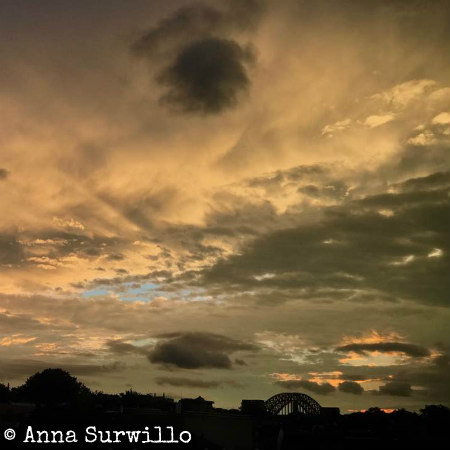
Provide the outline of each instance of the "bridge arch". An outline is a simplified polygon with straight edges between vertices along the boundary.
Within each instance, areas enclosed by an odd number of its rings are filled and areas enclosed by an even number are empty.
[[[267,412],[273,415],[286,415],[294,413],[298,413],[309,416],[319,415],[321,412],[321,407],[319,403],[311,397],[303,393],[279,393],[266,400],[265,404]]]

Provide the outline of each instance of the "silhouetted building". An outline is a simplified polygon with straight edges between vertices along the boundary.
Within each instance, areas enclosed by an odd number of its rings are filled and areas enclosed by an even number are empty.
[[[263,415],[267,412],[266,409],[265,401],[263,400],[242,400],[241,403],[241,411],[243,414],[252,415]]]
[[[321,416],[326,419],[332,420],[337,419],[340,415],[340,409],[337,407],[321,407]]]
[[[120,395],[120,401],[114,405],[115,408],[120,407],[126,411],[130,411],[133,409],[141,409],[156,410],[170,412],[175,410],[175,404],[173,399],[165,396],[164,394],[161,396],[154,394],[143,394],[133,391],[131,389]]]
[[[190,412],[202,412],[204,413],[213,411],[213,406],[214,402],[205,400],[203,397],[200,396],[195,399],[187,398],[180,399],[177,404],[176,409],[177,413]]]

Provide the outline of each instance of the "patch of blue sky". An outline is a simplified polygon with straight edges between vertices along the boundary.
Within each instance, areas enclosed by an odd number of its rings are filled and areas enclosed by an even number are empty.
[[[121,301],[137,301],[150,302],[154,297],[163,296],[169,299],[173,299],[191,301],[205,301],[214,300],[219,301],[221,300],[220,296],[210,297],[204,289],[184,289],[174,292],[165,292],[159,284],[148,282],[137,284],[133,282],[128,282],[116,287],[112,287],[108,286],[108,289],[100,287],[87,290],[81,294],[82,297],[87,298],[110,295],[114,294],[118,296]]]
[[[117,294],[122,301],[150,301],[155,295],[154,290],[158,289],[159,285],[149,282],[143,283],[139,285],[131,282],[120,285],[120,287],[107,287],[109,288],[98,287],[86,290],[80,294],[82,297],[87,298]]]
[[[82,297],[87,298],[99,296],[104,296],[109,294],[110,292],[109,290],[102,288],[93,288],[95,289],[90,289],[83,292],[81,294]]]
[[[135,283],[124,283],[121,287],[120,292],[118,292],[119,298],[124,301],[137,301],[135,300],[144,301],[150,301],[155,296],[155,292],[151,292],[159,288],[160,285],[149,282],[140,284],[137,288]]]

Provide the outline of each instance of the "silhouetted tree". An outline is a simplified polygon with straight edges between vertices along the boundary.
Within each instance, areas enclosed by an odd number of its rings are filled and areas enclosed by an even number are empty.
[[[403,408],[401,408],[394,411],[389,415],[390,419],[391,419],[398,423],[404,423],[402,422],[408,423],[415,422],[419,419],[417,413],[409,411]]]
[[[9,386],[3,385],[5,384],[0,383],[0,402],[8,402],[10,399],[10,391],[8,387]]]
[[[26,400],[35,402],[38,404],[47,404],[52,405],[60,403],[73,403],[81,396],[90,393],[89,389],[66,371],[61,369],[46,369],[29,377],[23,385],[17,389],[19,396]]]
[[[427,425],[433,427],[439,428],[443,428],[447,429],[450,425],[450,409],[443,405],[427,405],[422,409],[420,410],[421,416]]]
[[[365,414],[377,416],[382,416],[385,414],[383,410],[382,410],[378,407],[369,407],[365,413]]]

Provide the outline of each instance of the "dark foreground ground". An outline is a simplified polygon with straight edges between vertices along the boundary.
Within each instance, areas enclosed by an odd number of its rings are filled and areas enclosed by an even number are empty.
[[[2,404],[0,410],[0,448],[123,449],[165,449],[176,448],[209,450],[222,449],[244,450],[335,449],[439,449],[448,448],[450,433],[450,411],[444,407],[429,407],[427,413],[418,414],[402,411],[387,414],[375,408],[365,413],[358,413],[327,418],[320,417],[310,418],[299,415],[285,416],[252,415],[242,414],[237,411],[188,412],[160,411],[147,408],[131,407],[112,410],[104,408],[82,408],[66,405],[39,407],[34,405]],[[120,434],[116,437],[112,431],[141,431],[137,442],[130,442],[127,435]],[[3,433],[10,427],[16,432],[16,439],[7,441]],[[149,438],[154,441],[163,440],[178,440],[178,443],[167,443],[148,442]],[[42,443],[37,442],[39,437],[37,431],[48,431],[48,443],[44,432],[41,436]],[[50,430],[63,432],[53,436]],[[95,426],[96,432],[91,428],[86,432],[88,426]],[[74,432],[78,442],[73,442]],[[113,442],[100,442],[105,439]],[[161,440],[158,434],[161,428]]]

